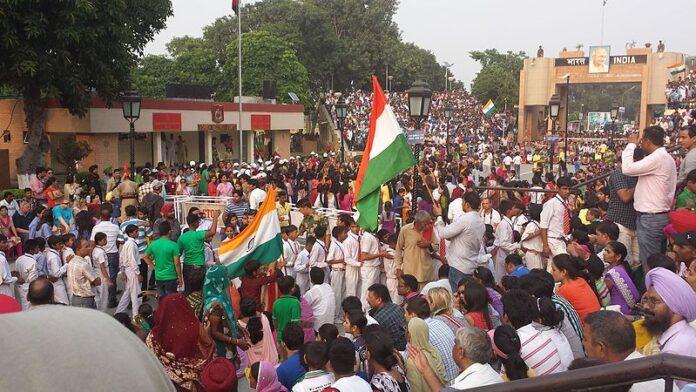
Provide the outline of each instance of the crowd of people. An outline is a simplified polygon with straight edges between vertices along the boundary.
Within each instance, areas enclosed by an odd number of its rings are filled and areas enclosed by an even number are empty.
[[[500,126],[500,137],[484,138],[482,133],[457,130],[458,147],[447,151],[436,140],[419,151],[418,164],[382,187],[378,230],[370,232],[357,226],[353,209],[356,162],[341,163],[335,153],[252,162],[187,163],[169,167],[161,163],[131,172],[117,169],[101,177],[96,165],[79,184],[70,175],[60,188],[50,169],[38,168],[20,201],[8,192],[0,203],[0,309],[50,313],[59,304],[108,312],[141,340],[179,391],[230,391],[242,376],[258,391],[421,391],[477,387],[653,355],[661,352],[696,357],[696,219],[696,126],[690,114],[671,121],[668,131],[655,124],[644,129],[640,140],[632,133],[624,143],[573,144],[568,159],[574,170],[561,170],[566,157],[558,156],[552,171],[544,143],[509,144]],[[282,233],[283,258],[270,265],[248,260],[241,276],[230,276],[213,245],[230,241],[252,223],[261,203],[275,202]],[[199,195],[223,197],[227,204],[222,213],[209,215],[195,207],[183,212],[180,222],[170,196]],[[434,138],[442,134],[441,98],[435,98],[426,128]],[[676,160],[665,148],[669,137],[677,138],[685,156]],[[626,385],[625,390],[661,390],[662,380]],[[534,163],[532,182],[523,179],[521,164]],[[391,97],[396,112],[404,111],[403,96]],[[279,190],[277,200],[266,200],[269,185]],[[323,211],[334,211],[337,218],[331,223]],[[463,93],[458,93],[465,108],[470,99]],[[585,181],[610,170],[609,177]],[[369,104],[356,92],[359,107]]]
[[[673,107],[679,107],[680,104],[692,102],[696,97],[696,73],[692,70],[687,70],[674,80],[668,81],[665,92],[667,98],[668,106]]]

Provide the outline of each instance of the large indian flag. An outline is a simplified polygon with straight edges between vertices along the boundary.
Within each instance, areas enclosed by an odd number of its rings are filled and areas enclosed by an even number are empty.
[[[669,67],[668,68],[673,76],[683,72],[686,70],[685,64],[681,63],[682,64],[675,64]]]
[[[392,179],[416,163],[415,159],[408,145],[406,137],[399,124],[390,105],[389,104],[377,79],[374,75],[372,79],[373,91],[373,99],[370,118],[370,125],[368,137],[356,181],[355,192],[356,196],[356,204],[359,214],[357,223],[362,227],[371,231],[378,227],[378,209],[381,185]]]
[[[253,259],[258,260],[262,265],[269,264],[278,260],[282,250],[282,243],[279,220],[276,208],[276,187],[271,187],[268,191],[266,197],[253,221],[238,235],[230,240],[222,243],[218,251],[221,264],[226,266],[231,276],[239,276],[244,274],[243,266],[246,262]]]

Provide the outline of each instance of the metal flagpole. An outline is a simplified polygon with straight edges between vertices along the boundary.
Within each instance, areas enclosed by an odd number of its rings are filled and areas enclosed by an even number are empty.
[[[602,5],[601,26],[601,30],[600,45],[603,45],[604,35],[605,15],[605,7],[608,0],[602,0],[603,4]]]
[[[243,108],[242,107],[242,60],[241,17],[241,3],[237,8],[238,32],[238,122],[239,130],[238,128],[239,136],[239,156],[240,162],[243,161],[243,138],[242,115]]]

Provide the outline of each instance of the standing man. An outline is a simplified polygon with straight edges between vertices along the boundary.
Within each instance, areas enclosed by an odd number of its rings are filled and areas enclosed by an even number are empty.
[[[164,199],[161,194],[163,185],[159,180],[153,180],[152,183],[152,191],[143,196],[141,203],[141,207],[147,208],[148,212],[148,218],[150,222],[154,222],[161,217],[161,211],[164,204]]]
[[[100,285],[101,281],[99,276],[94,274],[93,269],[89,262],[85,259],[90,253],[91,249],[89,243],[86,239],[79,239],[76,243],[76,254],[69,262],[67,268],[67,282],[72,292],[71,305],[73,306],[93,309],[97,308],[95,300],[95,294],[94,287]]]
[[[178,288],[183,287],[183,278],[180,261],[178,245],[169,238],[171,231],[171,225],[167,222],[163,222],[158,226],[159,238],[151,243],[147,248],[143,259],[154,271],[158,294],[160,299],[169,294],[175,294]]]
[[[608,179],[608,184],[610,195],[606,219],[615,223],[619,228],[619,236],[618,241],[622,243],[626,248],[632,264],[638,265],[640,263],[638,239],[636,233],[636,211],[633,204],[633,197],[638,178],[624,175],[621,168],[621,156],[619,156],[616,162],[617,166]]]
[[[652,255],[663,251],[665,239],[664,229],[669,223],[669,213],[674,197],[677,180],[677,173],[674,160],[663,146],[665,134],[663,129],[658,126],[650,126],[644,130],[640,143],[647,156],[639,161],[634,161],[633,155],[638,143],[638,135],[632,133],[628,137],[628,143],[622,154],[622,174],[638,177],[637,183],[634,194],[634,206],[637,213],[636,227],[638,239],[640,257],[644,272],[648,271],[646,263],[648,258]]]
[[[346,253],[342,243],[347,237],[347,227],[335,226],[332,231],[332,236],[326,262],[331,270],[330,281],[335,297],[335,307],[336,313],[334,321],[337,323],[342,322],[341,302],[345,294],[345,279],[346,265],[345,263]]]
[[[14,195],[11,191],[6,191],[3,196],[3,198],[0,202],[0,207],[5,206],[8,210],[8,215],[12,218],[15,213],[19,210],[19,206],[16,200],[14,200]]]
[[[404,274],[413,275],[417,280],[419,285],[418,290],[422,289],[427,283],[433,280],[433,260],[431,253],[433,249],[438,249],[439,244],[439,240],[434,230],[431,231],[429,240],[425,238],[430,227],[432,220],[430,214],[422,210],[418,210],[414,216],[414,222],[403,226],[398,236],[395,252],[395,257],[397,269],[397,278]],[[434,205],[433,210],[438,209],[441,215],[441,210],[438,205]],[[375,281],[368,284],[366,282],[366,288]],[[366,251],[365,245],[363,245],[363,252]]]
[[[237,218],[241,219],[249,210],[249,204],[243,198],[243,190],[234,190],[230,202],[225,207],[223,213],[223,221],[227,222],[230,214],[234,214]]]
[[[4,234],[0,234],[0,250],[0,260],[0,294],[8,295],[14,299],[14,284],[20,280],[15,276],[13,275],[11,271],[5,254],[3,250],[6,249],[7,242],[7,238]]]
[[[360,255],[361,251],[360,240],[361,242],[360,228],[352,217],[348,217],[349,221],[348,222],[349,231],[347,234],[347,238],[343,241],[343,245],[345,252],[345,261],[346,265],[345,280],[345,293],[346,297],[353,296],[358,296],[362,291],[360,288],[360,277],[361,259]]]
[[[327,229],[328,227],[328,219],[320,213],[314,211],[309,200],[305,198],[298,201],[297,206],[299,212],[303,215],[303,219],[299,227],[299,236],[307,233],[316,237],[315,230],[316,226],[321,226]]]
[[[197,231],[200,221],[200,216],[196,214],[188,214],[187,219],[188,231],[182,234],[177,241],[179,248],[180,254],[182,254],[184,259],[183,264],[183,272],[184,278],[191,271],[197,269],[205,269],[205,265],[204,242],[212,239],[216,233],[218,219],[220,212],[216,210],[213,214],[211,227],[206,231]]]
[[[106,242],[102,247],[106,255],[108,262],[108,274],[110,279],[114,284],[108,286],[108,307],[112,308],[116,306],[116,279],[120,268],[119,263],[119,255],[117,245],[117,240],[120,233],[119,226],[111,222],[111,218],[113,211],[108,204],[103,204],[100,213],[100,221],[93,227],[90,240],[93,244],[97,244],[95,235],[100,232],[106,235]]]
[[[121,278],[125,284],[124,291],[116,308],[115,313],[127,312],[128,305],[130,302],[133,316],[137,313],[140,303],[139,296],[141,293],[139,281],[141,279],[139,266],[140,262],[140,257],[136,240],[139,233],[138,226],[131,224],[124,229],[127,238],[125,242],[121,247],[119,257]]]
[[[482,219],[477,212],[480,205],[480,197],[474,192],[470,192],[463,195],[463,209],[464,213],[454,219],[450,225],[445,226],[441,217],[442,211],[439,206],[433,206],[434,214],[438,216],[434,226],[439,237],[450,241],[446,251],[449,268],[448,277],[452,292],[456,290],[459,282],[464,276],[473,274],[474,270],[480,265],[479,256],[483,245],[483,237],[485,233],[485,226]]]
[[[264,190],[259,187],[259,183],[257,179],[252,178],[248,182],[250,188],[249,197],[249,205],[250,209],[257,210],[259,209],[259,205],[265,200],[267,194]]]
[[[133,174],[126,172],[122,181],[113,189],[112,194],[114,198],[119,198],[121,210],[116,212],[124,211],[125,207],[131,205],[137,207],[138,205],[138,185],[131,179]]]
[[[382,257],[391,257],[387,252],[381,251],[379,241],[372,232],[364,231],[360,241],[361,257],[360,279],[362,283],[362,290],[361,299],[364,307],[367,309],[368,300],[367,299],[368,294],[367,289],[373,285],[380,282],[380,276],[382,265]]]
[[[679,168],[677,180],[677,184],[685,184],[686,177],[690,171],[696,169],[696,125],[693,124],[682,127],[679,132],[679,143],[683,150],[687,152]]]
[[[138,234],[136,238],[136,242],[138,246],[138,250],[139,254],[138,261],[139,268],[142,279],[142,285],[141,290],[144,291],[148,290],[148,265],[145,263],[140,263],[140,261],[143,257],[147,248],[147,241],[152,235],[152,230],[146,221],[136,218],[137,210],[135,206],[130,205],[125,208],[126,219],[120,226],[121,233],[119,234],[118,243],[124,243],[127,239],[126,228],[131,225],[138,227]]]
[[[109,178],[106,185],[106,192],[107,194],[113,191],[120,184],[122,180],[121,175],[121,170],[117,168],[113,170],[112,174]],[[118,217],[120,215],[121,203],[121,199],[114,197],[111,201],[113,208],[115,212],[114,217]]]
[[[38,242],[33,239],[25,241],[24,248],[24,254],[18,257],[15,263],[15,268],[18,273],[18,282],[23,281],[17,287],[22,310],[27,310],[30,306],[27,296],[30,284],[39,277],[36,264],[36,261],[33,256],[34,254],[38,253]]]
[[[500,213],[493,208],[492,203],[490,198],[487,197],[481,200],[481,209],[479,214],[483,220],[484,224],[493,226],[494,231],[502,219]]]
[[[187,160],[188,151],[186,142],[183,139],[181,135],[179,135],[177,140],[175,144],[175,155],[177,163],[182,164],[186,164]]]
[[[157,239],[159,236],[159,225],[165,222],[169,224],[171,229],[169,237],[172,241],[177,242],[181,232],[181,223],[176,219],[174,207],[173,203],[169,202],[164,204],[160,212],[161,216],[153,222],[153,239]]]
[[[33,192],[34,196],[40,204],[46,204],[46,198],[45,190],[46,186],[45,183],[47,176],[47,169],[43,167],[37,167],[35,170],[35,176],[32,176],[30,180],[30,187]]]
[[[560,177],[557,182],[557,194],[543,205],[540,222],[541,236],[543,247],[542,255],[545,257],[552,257],[561,254],[566,253],[566,238],[571,234],[571,212],[567,202],[570,192],[571,180],[567,177]],[[550,273],[552,264],[548,263],[548,269]]]
[[[88,174],[85,180],[86,190],[88,191],[92,188],[96,189],[96,193],[101,199],[103,196],[100,178],[98,171],[98,165],[91,165],[88,170]]]

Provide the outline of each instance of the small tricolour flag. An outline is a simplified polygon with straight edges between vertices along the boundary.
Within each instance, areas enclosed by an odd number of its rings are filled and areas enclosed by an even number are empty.
[[[406,136],[399,124],[391,107],[388,103],[383,91],[376,77],[372,75],[373,99],[370,117],[370,125],[368,138],[355,184],[356,204],[359,215],[357,222],[360,226],[370,231],[376,230],[378,224],[378,209],[381,186],[415,164],[416,160],[408,144]]]
[[[675,64],[667,68],[670,70],[670,74],[672,75],[676,75],[685,71],[686,69],[685,64],[681,63],[683,64]]]
[[[230,276],[241,276],[244,272],[243,268],[246,262],[253,259],[258,261],[263,265],[277,261],[280,257],[282,248],[282,241],[279,220],[276,208],[276,189],[271,187],[252,222],[238,235],[230,240],[222,243],[218,251],[221,264],[227,267]]]
[[[483,113],[487,116],[491,116],[493,113],[495,109],[495,107],[493,102],[490,98],[489,100],[482,108]]]
[[[240,0],[232,0],[232,8],[236,16],[239,12],[239,8]]]

